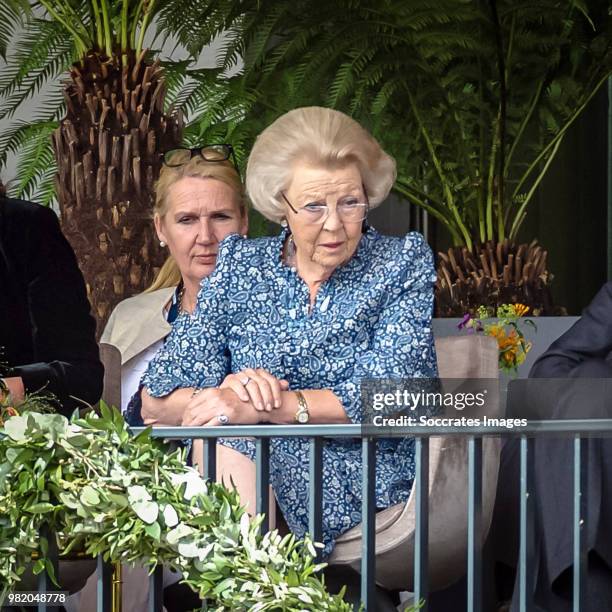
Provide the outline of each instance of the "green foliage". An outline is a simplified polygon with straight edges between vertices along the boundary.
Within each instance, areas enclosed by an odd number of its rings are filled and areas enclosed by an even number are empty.
[[[35,16],[32,11],[33,3],[23,0],[1,0],[0,5],[0,56],[8,60],[0,78],[0,119],[11,117],[24,101],[29,101],[42,90],[46,95],[36,104],[32,122],[14,122],[0,137],[0,169],[4,165],[9,154],[18,153],[18,179],[8,186],[10,195],[32,199],[48,206],[55,197],[54,179],[57,169],[50,137],[64,113],[63,86],[59,77],[91,49],[108,54],[142,49],[143,38],[155,19],[155,37],[157,41],[175,40],[192,54],[186,59],[178,61],[163,60],[167,86],[166,111],[182,113],[192,120],[185,129],[185,146],[207,142],[232,142],[239,164],[243,170],[255,131],[245,119],[255,100],[240,78],[221,77],[224,70],[234,68],[239,60],[240,48],[239,37],[240,7],[237,3],[175,0],[171,2],[122,0],[44,0]],[[220,69],[194,69],[193,65],[204,47],[223,32],[232,34],[220,50]],[[267,222],[255,211],[250,220],[250,235],[268,234]]]
[[[184,144],[231,141],[242,164],[258,132],[281,114],[296,107],[314,104],[332,106],[352,115],[371,131],[398,163],[397,194],[425,209],[447,228],[456,245],[516,236],[530,202],[569,128],[612,72],[611,11],[606,0],[490,0],[336,0],[172,0],[167,2],[135,0],[43,0],[44,14],[34,18],[25,0],[6,0],[0,4],[0,55],[4,54],[17,22],[22,22],[26,32],[9,58],[7,76],[0,80],[0,98],[7,99],[6,114],[48,82],[56,83],[52,98],[35,120],[55,120],[62,114],[57,75],[90,48],[120,53],[130,48],[141,49],[144,34],[155,19],[156,41],[175,40],[189,51],[188,59],[164,62],[168,77],[168,106],[187,115]],[[194,69],[194,62],[205,47],[223,35],[216,68]],[[31,167],[21,172],[17,188],[24,193],[36,193],[27,181],[44,175]],[[4,138],[0,143],[0,162],[17,142]],[[36,187],[46,193],[53,193],[48,179]]]
[[[4,0],[0,5],[0,58],[6,61],[8,47],[15,30],[22,22],[22,14],[30,10],[28,0]]]
[[[367,126],[398,162],[397,192],[428,211],[448,229],[455,243],[470,246],[475,242],[516,236],[528,205],[565,134],[612,71],[610,8],[601,0],[538,0],[528,3],[504,0],[485,3],[474,0],[340,0],[331,3],[312,0],[247,0],[239,3],[243,11],[242,21],[226,47],[245,56],[245,67],[239,83],[256,98],[244,111],[251,137],[282,113],[296,107],[313,104],[331,106],[348,113]],[[226,78],[229,101],[236,82]]]
[[[44,121],[17,122],[6,132],[0,138],[0,164],[4,163],[9,153],[18,153],[20,172],[17,184],[13,187],[12,194],[17,197],[33,200],[48,206],[55,196],[53,181],[56,171],[56,163],[51,142],[51,135],[58,125],[57,121]]]
[[[34,551],[40,555],[35,568],[38,572],[48,566],[46,542],[37,536],[43,528],[56,536],[63,555],[77,549],[92,555],[102,554],[107,561],[142,564],[152,569],[159,563],[182,572],[188,583],[219,610],[288,610],[309,609],[345,611],[353,609],[338,596],[329,595],[317,574],[323,566],[314,563],[315,550],[310,540],[298,541],[292,536],[281,538],[276,532],[260,535],[261,516],[250,520],[240,503],[236,491],[202,479],[194,468],[186,466],[183,451],[171,452],[147,430],[133,438],[119,412],[102,406],[101,414],[68,420],[61,415],[32,413],[8,418],[0,434],[0,600],[16,586]]]

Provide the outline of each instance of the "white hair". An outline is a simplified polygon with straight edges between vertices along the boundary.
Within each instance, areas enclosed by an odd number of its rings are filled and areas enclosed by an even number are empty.
[[[321,107],[303,107],[291,111],[278,118],[258,136],[248,159],[246,178],[247,193],[255,209],[268,219],[278,223],[285,215],[284,204],[279,200],[281,192],[287,189],[291,182],[294,164],[298,160],[315,165],[335,167],[353,162],[357,164],[370,204],[370,209],[378,206],[387,196],[396,178],[396,161],[385,152],[371,134],[352,118],[339,111]]]

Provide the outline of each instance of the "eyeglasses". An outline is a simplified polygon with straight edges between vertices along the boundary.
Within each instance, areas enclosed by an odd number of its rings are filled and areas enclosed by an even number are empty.
[[[363,187],[365,202],[360,201],[356,196],[346,196],[339,199],[336,203],[336,211],[341,221],[348,223],[355,223],[363,221],[366,217],[369,209],[369,205],[365,187]],[[323,223],[328,218],[330,209],[325,202],[311,202],[300,208],[296,209],[289,201],[283,192],[280,192],[283,198],[292,211],[300,217],[305,223],[314,224]]]
[[[199,156],[206,161],[211,162],[220,162],[225,161],[231,158],[236,169],[238,169],[233,147],[229,144],[207,144],[202,146],[194,148],[178,148],[170,150],[164,153],[162,158],[165,165],[169,167],[178,167],[187,163],[194,157]]]

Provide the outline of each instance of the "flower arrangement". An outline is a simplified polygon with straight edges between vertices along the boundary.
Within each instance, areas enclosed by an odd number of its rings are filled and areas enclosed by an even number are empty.
[[[32,565],[32,552],[39,556],[32,569],[36,575],[46,569],[54,581],[53,567],[46,555],[50,547],[45,533],[56,539],[62,556],[77,548],[93,557],[100,554],[109,562],[140,563],[150,568],[163,564],[182,573],[186,582],[219,611],[274,610],[320,610],[347,612],[353,608],[343,600],[342,594],[330,595],[318,573],[325,565],[315,563],[315,545],[308,537],[301,541],[290,535],[282,537],[275,531],[260,534],[261,516],[248,517],[235,490],[202,479],[196,469],[186,465],[183,449],[171,452],[147,430],[133,437],[119,411],[102,406],[100,415],[92,413],[81,418],[35,412],[11,416],[7,407],[0,435],[0,600],[16,587],[27,567]]]
[[[519,367],[525,360],[527,354],[533,345],[525,339],[521,326],[529,325],[536,329],[535,323],[530,319],[523,318],[529,311],[529,307],[520,304],[503,304],[495,310],[491,307],[481,306],[476,310],[476,315],[465,314],[462,321],[458,324],[458,328],[473,333],[483,333],[496,339],[499,347],[499,369],[505,373],[516,375]],[[495,322],[490,320],[496,318]]]

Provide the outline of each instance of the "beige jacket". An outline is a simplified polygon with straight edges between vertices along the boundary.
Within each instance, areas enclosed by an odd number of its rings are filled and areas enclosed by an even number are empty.
[[[171,332],[171,325],[166,321],[165,309],[175,290],[175,286],[148,293],[142,293],[120,302],[113,311],[104,329],[100,342],[110,344],[118,348],[121,354],[121,362],[122,366],[158,341],[166,337]],[[127,612],[146,612],[148,601],[148,573],[144,568],[123,566],[123,598],[123,609]],[[95,609],[96,603],[97,573],[94,572],[78,595],[72,596],[71,609],[80,612],[90,612]]]
[[[158,341],[166,337],[171,332],[171,326],[166,319],[164,309],[172,297],[175,287],[161,289],[150,293],[142,293],[120,302],[113,311],[103,332],[100,342],[111,344],[117,347],[121,354],[121,361],[122,365]]]

